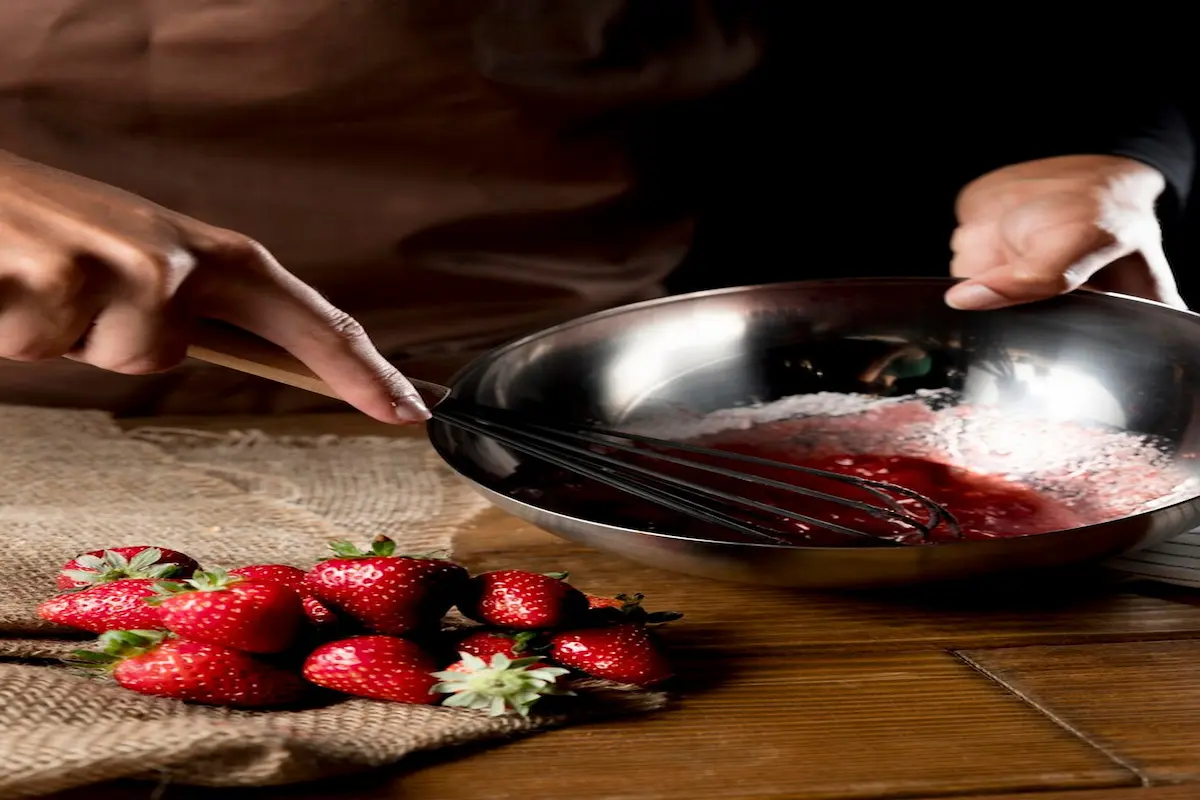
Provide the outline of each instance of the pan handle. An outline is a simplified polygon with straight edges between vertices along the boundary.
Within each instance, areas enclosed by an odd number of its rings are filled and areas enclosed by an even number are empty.
[[[209,320],[202,320],[197,323],[187,355],[201,361],[336,399],[342,399],[335,391],[298,359],[283,349],[243,330]],[[430,409],[439,404],[451,393],[449,388],[430,382],[407,378],[420,393]]]

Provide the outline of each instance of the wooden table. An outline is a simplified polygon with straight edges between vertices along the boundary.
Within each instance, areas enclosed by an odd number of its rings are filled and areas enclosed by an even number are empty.
[[[514,566],[539,571],[570,569],[572,581],[587,591],[646,591],[654,608],[681,610],[687,617],[670,627],[683,684],[676,706],[655,716],[555,731],[473,752],[452,751],[349,781],[268,791],[221,791],[222,799],[428,798],[432,800],[633,800],[729,800],[735,798],[966,798],[1006,800],[1176,800],[1200,798],[1200,594],[1150,586],[1096,587],[1045,593],[1014,587],[1002,598],[877,597],[814,595],[761,587],[720,584],[644,568],[552,537],[499,512],[489,512],[459,539],[458,557],[475,570]],[[380,427],[355,416],[168,421],[208,429],[257,427],[274,433],[380,433]],[[151,795],[146,785],[122,784],[57,795],[54,800],[127,800]],[[162,795],[168,800],[216,797],[215,792],[175,786]]]

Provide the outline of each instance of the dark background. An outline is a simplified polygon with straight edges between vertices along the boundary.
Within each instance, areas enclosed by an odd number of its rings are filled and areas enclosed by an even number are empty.
[[[886,72],[877,70],[851,84],[834,68],[823,75],[819,61],[785,50],[742,85],[692,108],[676,108],[650,120],[638,138],[653,184],[666,187],[696,211],[698,222],[693,252],[668,283],[672,292],[827,277],[947,275],[954,196],[965,183],[997,166],[1022,160],[1002,138],[991,136],[986,112],[963,119],[955,85],[934,69],[924,75],[908,66],[893,86]],[[1166,248],[1184,296],[1192,308],[1200,308],[1200,187],[1194,179],[1190,200],[1176,219],[1164,220]],[[1194,132],[1200,130],[1200,85],[1190,97],[1185,74],[1159,63],[1158,74],[1173,73]],[[1064,72],[1053,86],[1065,95],[1075,92],[1077,77]],[[1141,76],[1148,86],[1162,86],[1154,73]],[[941,95],[952,99],[942,104],[928,100]]]

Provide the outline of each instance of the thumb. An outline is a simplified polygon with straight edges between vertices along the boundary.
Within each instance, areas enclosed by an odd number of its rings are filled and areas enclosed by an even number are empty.
[[[1057,226],[1031,238],[1024,253],[1006,263],[992,268],[952,287],[946,294],[946,303],[953,308],[964,310],[987,310],[1042,300],[1075,290],[1088,281],[1095,273],[1132,251],[1130,246],[1117,240],[1112,234],[1092,224],[1080,224],[1066,226]]]

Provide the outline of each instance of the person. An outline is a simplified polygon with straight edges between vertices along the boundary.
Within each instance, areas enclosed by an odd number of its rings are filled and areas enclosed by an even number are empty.
[[[415,0],[37,0],[0,5],[0,267],[0,402],[106,408],[123,414],[295,411],[319,407],[320,399],[191,361],[179,370],[198,321],[213,320],[245,329],[290,350],[358,409],[385,422],[419,422],[428,412],[398,369],[437,381],[468,358],[514,335],[602,308],[656,296],[680,273],[703,285],[746,283],[770,263],[769,279],[946,271],[946,229],[951,229],[949,304],[982,311],[1096,285],[1183,307],[1163,249],[1162,222],[1178,217],[1190,185],[1195,155],[1190,130],[1171,93],[1126,74],[1137,93],[1094,84],[1086,72],[1032,63],[994,78],[972,72],[952,87],[911,38],[895,38],[884,21],[828,50],[788,45],[800,4],[709,0],[484,0],[428,4]],[[707,236],[741,214],[736,246],[703,247]],[[1000,56],[971,41],[955,63],[995,60]],[[857,62],[866,80],[828,61]]]

